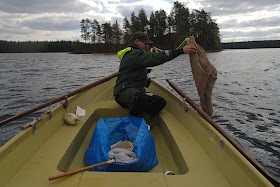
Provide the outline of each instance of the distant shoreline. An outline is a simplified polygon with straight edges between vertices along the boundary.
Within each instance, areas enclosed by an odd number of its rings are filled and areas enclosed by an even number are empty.
[[[126,47],[125,45],[121,45],[115,46],[113,50],[106,50],[106,44],[100,43],[96,44],[82,43],[84,42],[60,41],[53,42],[43,41],[44,42],[36,41],[19,42],[13,41],[6,41],[0,40],[0,53],[35,53],[58,52],[66,52],[72,54],[114,54],[121,49]],[[267,48],[280,48],[280,40],[267,40],[265,41],[255,41],[235,42],[221,43],[222,49],[244,49]],[[208,52],[218,52],[222,50],[205,50]]]
[[[247,49],[264,48],[280,48],[280,40],[266,40],[262,41],[251,41],[239,42],[235,42],[221,43],[223,49]]]

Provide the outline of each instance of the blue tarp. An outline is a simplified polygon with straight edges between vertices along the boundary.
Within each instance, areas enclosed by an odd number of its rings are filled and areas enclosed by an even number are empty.
[[[98,121],[96,126],[89,146],[85,153],[85,161],[87,166],[92,165],[106,161],[111,160],[108,156],[108,152],[112,149],[110,146],[118,142],[127,140],[133,142],[135,142],[133,150],[138,157],[138,161],[131,163],[123,163],[117,162],[92,169],[91,171],[144,171],[148,171],[158,163],[155,147],[155,143],[153,137],[148,129],[147,124],[143,118],[131,117],[124,117],[122,118],[108,118],[106,119],[102,118]]]

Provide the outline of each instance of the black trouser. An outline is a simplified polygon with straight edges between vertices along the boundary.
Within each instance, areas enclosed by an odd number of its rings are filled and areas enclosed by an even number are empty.
[[[152,117],[156,115],[165,107],[166,103],[165,99],[157,95],[153,95],[149,93],[142,92],[138,92],[134,94],[132,104],[129,109],[129,115],[138,117],[139,116],[145,112]]]

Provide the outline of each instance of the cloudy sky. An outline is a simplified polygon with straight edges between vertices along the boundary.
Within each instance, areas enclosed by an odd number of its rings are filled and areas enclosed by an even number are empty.
[[[133,10],[138,15],[139,10],[143,7],[149,17],[152,11],[163,9],[169,14],[174,2],[171,0],[81,0],[0,0],[0,40],[17,41],[46,41],[69,40],[73,41],[78,39],[81,40],[80,35],[80,21],[84,18],[97,19],[100,24],[107,22],[113,23],[116,19],[121,25],[124,16],[130,17]],[[280,40],[280,0],[188,0],[178,0],[183,3],[192,11],[192,9],[204,10],[211,13],[212,18],[215,19],[220,29],[222,42],[262,40]]]

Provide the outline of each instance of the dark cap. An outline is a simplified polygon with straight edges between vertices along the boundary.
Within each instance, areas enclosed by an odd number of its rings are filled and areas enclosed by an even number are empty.
[[[143,42],[145,42],[150,45],[154,43],[149,39],[148,35],[142,32],[138,31],[139,32],[136,32],[132,35],[131,40],[133,42],[137,39]]]

